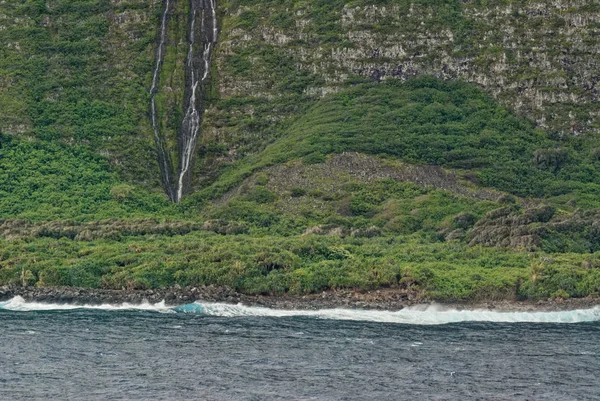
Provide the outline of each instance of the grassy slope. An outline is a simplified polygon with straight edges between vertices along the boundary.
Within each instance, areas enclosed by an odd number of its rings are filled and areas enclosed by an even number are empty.
[[[353,151],[401,159],[413,163],[433,164],[470,172],[476,184],[496,188],[519,196],[549,198],[554,203],[588,208],[599,206],[600,176],[600,160],[597,146],[598,138],[591,136],[554,139],[525,119],[516,116],[473,85],[427,78],[420,78],[403,83],[395,81],[379,84],[362,84],[321,100],[293,123],[286,131],[287,135],[257,156],[251,157],[236,165],[214,186],[203,191],[206,196],[215,196],[230,181],[237,182],[250,172],[262,167],[300,157],[320,159],[326,154]]]

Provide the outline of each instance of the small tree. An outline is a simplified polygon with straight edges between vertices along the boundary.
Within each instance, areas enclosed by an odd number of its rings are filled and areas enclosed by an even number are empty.
[[[553,149],[549,148],[547,149],[539,149],[534,152],[534,162],[538,168],[547,170],[556,171],[561,168],[564,163],[568,160],[568,153],[566,149],[560,148]]]

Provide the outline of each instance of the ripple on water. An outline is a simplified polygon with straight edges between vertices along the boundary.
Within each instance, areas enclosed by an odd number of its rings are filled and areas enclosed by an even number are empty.
[[[231,317],[193,313],[162,314],[113,308],[108,310],[95,309],[1,313],[2,322],[0,348],[0,399],[80,399],[83,393],[91,399],[167,400],[202,399],[210,400],[349,399],[512,399],[520,400],[600,399],[596,376],[600,368],[600,323],[563,324],[545,323],[455,323],[448,325],[422,325],[325,318],[321,315],[297,316],[291,310],[281,316],[260,316],[263,310],[250,309],[251,315],[235,314]],[[35,341],[26,339],[26,330],[35,331]],[[228,314],[239,310],[235,305]]]

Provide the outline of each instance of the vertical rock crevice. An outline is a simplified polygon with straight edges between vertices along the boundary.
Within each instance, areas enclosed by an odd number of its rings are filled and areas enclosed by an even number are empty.
[[[150,93],[150,108],[151,120],[158,160],[163,186],[170,200],[174,201],[175,197],[173,182],[172,166],[169,155],[166,148],[164,135],[161,133],[160,124],[156,102],[156,95],[158,92],[162,67],[166,50],[166,33],[170,10],[173,0],[164,0],[164,8],[161,19],[158,44],[156,54],[156,63],[153,72]]]
[[[165,140],[160,131],[160,126],[157,115],[155,96],[160,78],[160,71],[165,51],[165,38],[170,4],[177,0],[165,0],[164,11],[160,27],[156,66],[154,71],[151,91],[151,116],[163,184],[168,197],[172,202],[179,203],[189,190],[196,146],[200,135],[205,99],[205,86],[209,80],[210,71],[213,52],[218,38],[218,28],[216,10],[216,0],[190,0],[188,21],[187,38],[188,47],[185,63],[185,84],[183,108],[183,120],[177,136],[177,144],[178,162],[177,171],[173,173],[169,156],[165,149]]]

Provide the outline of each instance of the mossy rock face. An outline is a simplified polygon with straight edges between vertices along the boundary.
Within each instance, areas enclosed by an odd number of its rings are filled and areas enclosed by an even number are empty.
[[[459,79],[482,87],[504,105],[537,122],[550,133],[564,135],[598,132],[600,125],[594,105],[599,99],[594,87],[593,72],[599,69],[592,47],[599,27],[598,6],[583,2],[571,2],[567,8],[541,1],[508,1],[499,6],[483,2],[385,1],[285,1],[244,2],[225,0],[219,3],[220,39],[211,73],[218,79],[211,82],[207,99],[210,106],[206,115],[194,183],[195,187],[215,179],[223,165],[261,151],[322,96],[341,91],[360,82],[410,79],[421,74],[449,80]],[[123,2],[77,0],[53,4],[5,3],[0,10],[4,16],[0,33],[4,46],[0,64],[0,112],[0,132],[87,144],[107,157],[120,176],[132,182],[158,188],[160,179],[152,147],[152,133],[148,118],[148,98],[162,5],[160,1],[131,0]],[[160,118],[171,148],[182,117],[184,46],[177,46],[185,37],[187,10],[185,2],[175,2],[171,11],[159,99]],[[305,159],[310,163],[323,161],[320,151]],[[545,62],[531,65],[529,58]]]
[[[567,11],[541,2],[507,2],[502,10],[480,2],[372,2],[322,1],[295,3],[288,0],[247,3],[226,0],[219,4],[220,37],[207,90],[205,114],[192,183],[194,192],[218,182],[227,166],[258,157],[273,165],[288,160],[290,149],[307,164],[322,164],[327,154],[349,151],[391,155],[406,161],[472,170],[475,182],[523,196],[561,196],[576,190],[594,196],[587,184],[597,184],[596,157],[584,134],[569,143],[549,140],[530,123],[509,113],[541,122],[538,126],[557,138],[597,130],[598,122],[591,105],[598,100],[587,72],[597,70],[597,62],[583,49],[555,53],[565,35],[587,47],[597,27],[597,5],[572,3]],[[47,141],[74,144],[105,160],[115,180],[161,194],[160,178],[148,115],[149,94],[162,2],[137,0],[114,2],[76,0],[67,4],[4,4],[1,37],[6,42],[0,68],[0,114],[0,132]],[[166,132],[166,148],[174,150],[182,116],[185,46],[177,46],[186,37],[187,3],[177,1],[170,10],[165,57],[157,99],[161,127]],[[493,36],[477,34],[498,31],[489,24],[511,26],[515,49],[499,45]],[[526,68],[521,57],[529,57],[534,48],[546,65]],[[393,85],[389,81],[411,81],[418,75],[439,77],[444,80],[421,78],[409,85]],[[139,193],[125,202],[137,205],[148,193]],[[288,147],[259,156],[270,144]],[[527,89],[513,92],[515,82],[526,82]],[[573,68],[564,71],[563,59],[572,60]],[[562,107],[562,99],[572,99],[568,107]],[[419,37],[433,38],[424,45]],[[104,182],[113,188],[120,182]],[[540,171],[530,169],[533,161]],[[461,83],[442,82],[459,79]]]
[[[511,208],[502,208],[489,212],[483,219],[479,220],[470,234],[470,245],[480,245],[519,248],[534,250],[542,249],[548,252],[564,252],[568,250],[573,252],[592,253],[600,249],[600,239],[597,228],[600,224],[600,215],[597,211],[579,212],[568,215],[555,216],[556,208],[549,206],[540,206],[532,209],[518,210]]]
[[[225,116],[234,97],[247,99],[246,115],[235,118],[240,127],[247,127],[246,118],[266,102],[283,118],[302,110],[302,103],[360,82],[396,79],[405,80],[420,75],[429,75],[447,79],[459,79],[477,84],[505,105],[538,122],[550,131],[564,135],[598,132],[600,125],[594,106],[599,94],[593,90],[598,63],[593,51],[600,20],[598,5],[584,1],[550,4],[541,0],[493,2],[435,1],[311,1],[303,2],[285,1],[243,2],[231,0],[222,2],[224,31],[222,39],[224,54],[219,61],[223,107],[217,113]],[[228,135],[237,135],[236,127],[228,126],[220,129]],[[301,107],[283,107],[285,100],[291,98]],[[268,122],[271,115],[261,118],[254,112],[252,118]],[[261,131],[259,120],[254,122],[257,133]],[[247,148],[254,147],[254,143],[242,145]],[[530,59],[545,61],[531,64]]]

